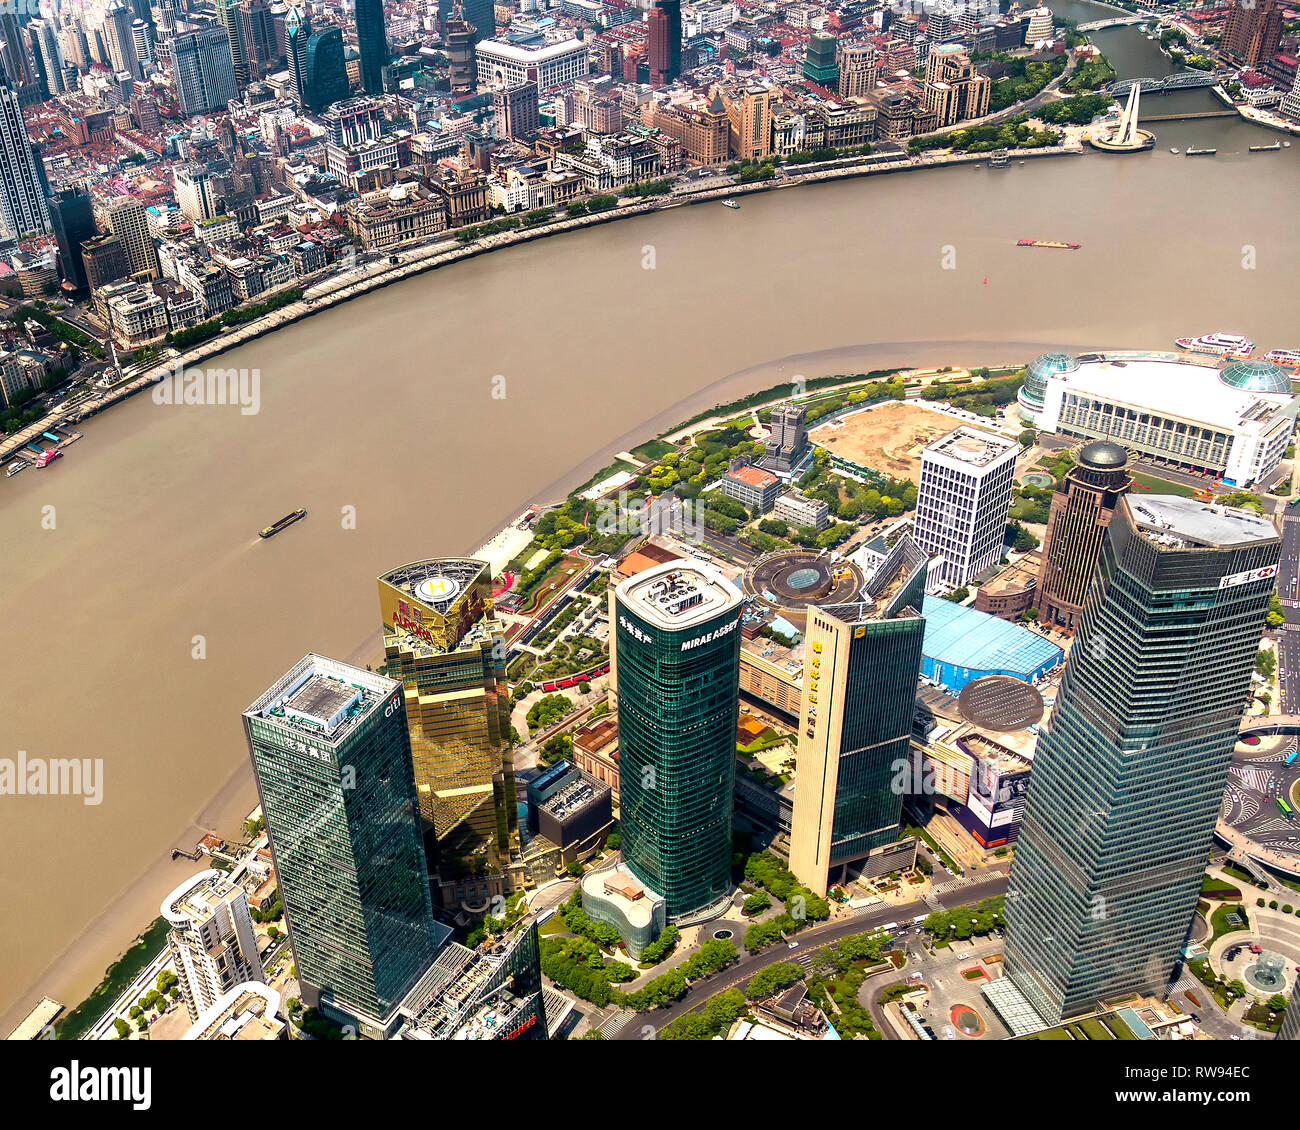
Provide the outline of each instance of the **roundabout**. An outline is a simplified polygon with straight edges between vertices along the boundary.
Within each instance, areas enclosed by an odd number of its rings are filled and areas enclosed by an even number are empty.
[[[1231,844],[1241,844],[1254,858],[1275,868],[1293,874],[1300,873],[1300,818],[1297,814],[1295,801],[1300,790],[1300,757],[1296,756],[1297,740],[1294,736],[1258,735],[1258,742],[1252,746],[1241,740],[1236,747],[1221,805],[1217,833],[1219,838]]]
[[[849,603],[857,598],[864,583],[863,573],[856,565],[841,559],[833,559],[831,554],[809,550],[788,550],[765,555],[752,564],[744,575],[742,582],[745,593],[779,614],[800,624],[806,623],[808,605]]]

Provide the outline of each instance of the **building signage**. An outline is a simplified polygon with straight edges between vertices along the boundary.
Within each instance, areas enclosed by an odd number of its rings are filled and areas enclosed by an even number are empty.
[[[1219,585],[1220,590],[1229,588],[1259,580],[1275,577],[1278,571],[1277,565],[1272,565],[1228,575],[1221,579]]]
[[[399,601],[399,609],[393,615],[393,624],[395,629],[399,629],[417,637],[432,645],[434,641],[431,633],[424,623],[404,601]]]
[[[740,622],[737,618],[713,631],[683,642],[680,651],[685,652],[691,650],[720,638],[734,631],[739,627]]]
[[[620,614],[619,619],[620,626],[629,634],[640,642],[650,642],[651,636],[638,626],[629,621],[624,615]]]

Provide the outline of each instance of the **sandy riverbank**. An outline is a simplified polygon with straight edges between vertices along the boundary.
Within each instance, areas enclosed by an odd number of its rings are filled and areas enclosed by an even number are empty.
[[[947,364],[994,365],[1019,362],[1051,349],[1081,349],[1093,343],[1067,342],[920,342],[870,343],[779,358],[731,373],[634,427],[531,496],[484,502],[484,526],[479,537],[448,551],[471,553],[533,502],[558,500],[614,459],[617,452],[673,430],[685,420],[724,403],[785,383],[798,374],[811,378],[891,368]],[[162,855],[141,872],[123,879],[113,894],[108,910],[96,918],[46,967],[18,1005],[2,1018],[6,1031],[16,1024],[43,993],[73,1007],[97,985],[105,970],[158,915],[161,898],[200,864]],[[250,765],[244,764],[235,769],[220,791],[176,827],[170,844],[188,850],[207,832],[239,838],[244,818],[258,803]],[[379,651],[376,639],[366,636],[341,659],[360,664],[376,662]]]

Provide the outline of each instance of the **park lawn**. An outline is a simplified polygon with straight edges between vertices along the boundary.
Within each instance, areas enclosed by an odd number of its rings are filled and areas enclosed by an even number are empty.
[[[1204,877],[1201,892],[1204,897],[1220,901],[1233,900],[1240,900],[1242,896],[1240,890],[1223,882],[1223,881],[1208,875]]]
[[[1020,1038],[1027,1040],[1062,1041],[1070,1042],[1073,1038],[1068,1030],[1063,1027],[1057,1027]]]
[[[1234,913],[1241,913],[1240,908],[1226,905],[1220,907],[1214,911],[1211,917],[1212,936],[1206,947],[1211,945],[1220,937],[1230,932],[1249,930],[1249,925],[1233,926],[1226,922],[1227,916]]]
[[[676,445],[661,439],[654,439],[631,449],[631,454],[650,462],[656,462],[665,455],[676,450]]]
[[[1097,1040],[1112,1041],[1116,1038],[1109,1028],[1096,1018],[1088,1018],[1080,1021],[1079,1025],[1089,1040]]]
[[[1142,488],[1136,493],[1170,494],[1185,497],[1194,497],[1195,490],[1191,487],[1132,470],[1130,474],[1136,488]]]

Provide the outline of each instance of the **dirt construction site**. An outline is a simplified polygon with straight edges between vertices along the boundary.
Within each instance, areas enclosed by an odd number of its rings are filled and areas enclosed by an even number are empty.
[[[919,482],[922,450],[937,437],[954,429],[961,422],[948,416],[910,404],[895,401],[882,404],[850,416],[841,423],[823,425],[810,430],[811,440],[835,454],[893,477]]]

